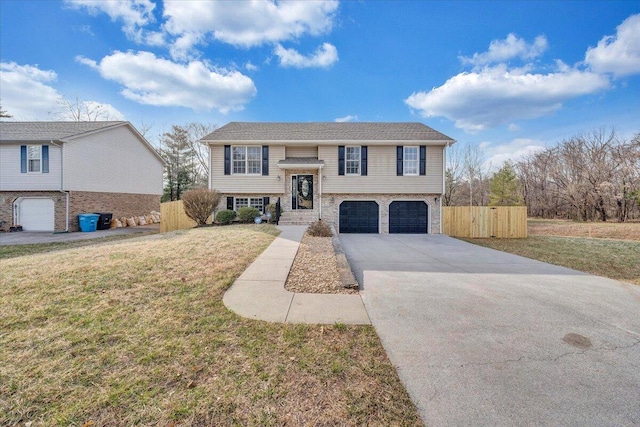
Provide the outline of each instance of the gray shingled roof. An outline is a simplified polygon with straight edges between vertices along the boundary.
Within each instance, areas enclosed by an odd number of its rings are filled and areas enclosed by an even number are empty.
[[[57,121],[22,122],[0,121],[0,142],[21,141],[61,141],[87,133],[128,123],[123,121],[93,121],[87,122]]]
[[[441,141],[444,144],[455,140],[421,123],[413,122],[348,122],[344,123],[332,122],[288,123],[231,122],[201,139],[206,142],[225,141],[388,141]]]

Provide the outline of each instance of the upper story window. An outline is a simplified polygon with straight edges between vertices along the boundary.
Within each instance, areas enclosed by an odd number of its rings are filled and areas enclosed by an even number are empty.
[[[29,173],[38,173],[42,172],[42,145],[27,145],[27,169]]]
[[[346,160],[345,158],[346,174],[349,175],[359,175],[360,173],[361,147],[357,146],[350,147],[348,145],[345,149]]]
[[[259,146],[234,146],[232,149],[232,168],[233,174],[241,174],[258,175],[262,174],[262,148]]]
[[[403,175],[418,175],[419,169],[419,147],[415,146],[405,146],[403,154]]]

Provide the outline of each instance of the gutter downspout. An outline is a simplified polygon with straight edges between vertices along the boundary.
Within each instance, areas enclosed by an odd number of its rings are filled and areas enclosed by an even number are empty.
[[[64,160],[63,151],[63,145],[56,144],[52,141],[49,142],[55,146],[60,148],[60,187],[59,192],[65,194],[65,227],[64,231],[54,232],[54,234],[67,233],[69,232],[69,213],[70,197],[69,192],[64,190],[64,172],[63,163],[64,165],[63,158]]]

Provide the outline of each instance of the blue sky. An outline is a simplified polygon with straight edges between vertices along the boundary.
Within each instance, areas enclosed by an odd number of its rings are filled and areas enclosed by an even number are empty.
[[[420,121],[458,140],[460,145],[479,145],[494,166],[594,127],[613,126],[627,139],[640,130],[640,1],[446,1],[362,1],[292,2],[119,0],[115,1],[75,0],[58,1],[0,0],[0,103],[17,120],[53,120],[61,118],[60,97],[108,106],[109,118],[130,120],[136,127],[152,126],[147,135],[152,142],[172,125],[196,121],[221,126],[230,121]]]

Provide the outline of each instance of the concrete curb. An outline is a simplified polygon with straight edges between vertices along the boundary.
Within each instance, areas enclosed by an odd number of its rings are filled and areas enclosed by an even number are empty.
[[[317,324],[332,324],[339,323],[361,325],[370,325],[371,323],[360,295],[294,293],[286,290],[284,286],[295,257],[306,226],[279,226],[281,233],[272,243],[243,273],[223,296],[223,302],[228,309],[243,317],[274,322]]]

